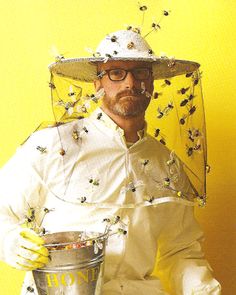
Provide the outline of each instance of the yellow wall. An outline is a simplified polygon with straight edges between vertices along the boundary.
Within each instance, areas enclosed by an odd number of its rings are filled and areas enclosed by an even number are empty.
[[[212,171],[208,177],[208,191],[209,199],[208,206],[204,209],[197,209],[197,217],[206,234],[205,251],[211,264],[215,271],[215,275],[222,283],[225,295],[236,294],[236,224],[234,218],[236,210],[235,185],[236,157],[234,150],[236,146],[235,136],[236,132],[236,84],[235,80],[236,56],[235,52],[236,36],[236,0],[178,0],[170,1],[148,0],[144,2],[150,7],[146,14],[145,23],[149,22],[156,14],[157,20],[163,9],[169,9],[173,12],[170,17],[164,19],[161,32],[150,35],[149,43],[153,44],[156,53],[162,51],[180,58],[195,60],[201,63],[203,72],[203,81],[208,135],[209,161],[212,167]],[[88,55],[84,48],[89,47],[94,48],[107,32],[124,28],[124,24],[140,24],[142,18],[138,10],[137,0],[85,0],[10,0],[6,1],[0,0],[0,36],[1,40],[0,53],[0,166],[12,155],[16,148],[41,121],[53,118],[50,112],[50,95],[47,83],[49,79],[47,66],[53,59],[49,52],[52,45],[56,45],[65,56]],[[23,273],[13,270],[0,263],[0,294],[18,295]]]

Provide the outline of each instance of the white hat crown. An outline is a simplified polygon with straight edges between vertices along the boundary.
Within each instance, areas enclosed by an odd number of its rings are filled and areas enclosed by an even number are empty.
[[[152,56],[153,52],[151,48],[144,38],[140,34],[135,32],[131,30],[122,30],[115,32],[108,35],[102,40],[96,50],[96,54],[97,54],[101,57],[115,57],[120,58],[118,57],[133,58],[149,58]]]

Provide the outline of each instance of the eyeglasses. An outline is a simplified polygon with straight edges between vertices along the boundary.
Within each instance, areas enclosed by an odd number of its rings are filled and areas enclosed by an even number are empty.
[[[131,72],[133,76],[136,80],[141,80],[141,81],[149,79],[149,78],[152,73],[152,69],[150,68],[135,68],[130,70],[120,69],[114,69],[104,70],[98,74],[98,77],[102,78],[104,75],[108,74],[109,79],[112,81],[121,81],[125,79],[129,71],[130,72]]]

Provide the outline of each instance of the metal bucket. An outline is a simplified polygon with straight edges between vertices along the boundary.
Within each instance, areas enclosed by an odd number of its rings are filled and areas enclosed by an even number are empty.
[[[45,242],[50,254],[51,260],[44,268],[37,269],[33,271],[33,274],[37,290],[39,295],[100,295],[103,278],[105,247],[107,236],[107,234],[89,233],[89,235],[94,237],[81,241],[82,232],[58,232],[60,233],[49,234],[44,236]]]

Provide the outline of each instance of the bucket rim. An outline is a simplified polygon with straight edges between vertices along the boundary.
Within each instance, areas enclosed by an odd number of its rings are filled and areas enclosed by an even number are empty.
[[[108,234],[107,232],[103,233],[97,232],[89,232],[89,234],[97,234],[98,236],[85,239],[81,241],[73,241],[62,243],[45,243],[44,246],[46,247],[50,247],[65,246],[76,243],[80,243],[98,240],[104,240],[108,239]],[[85,233],[82,231],[61,231],[63,232],[58,232],[47,234],[42,236],[42,238],[55,234],[72,233]]]

